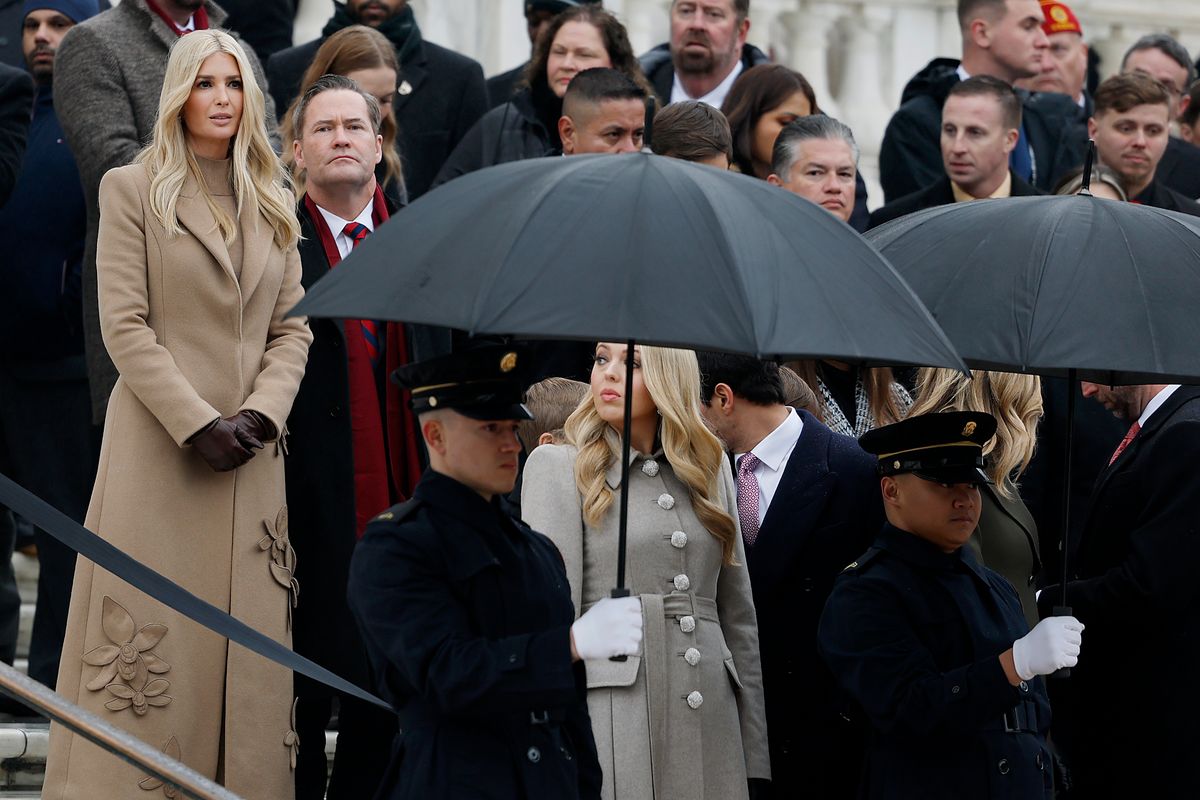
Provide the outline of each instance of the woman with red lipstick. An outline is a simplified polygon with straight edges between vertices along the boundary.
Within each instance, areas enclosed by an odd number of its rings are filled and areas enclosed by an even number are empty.
[[[590,393],[565,423],[566,445],[542,445],[531,454],[523,474],[522,511],[525,521],[551,538],[563,554],[578,616],[610,593],[615,581],[622,426],[626,391],[632,394],[627,586],[641,600],[645,622],[643,652],[623,662],[587,661],[589,711],[604,774],[603,798],[614,800],[654,797],[720,800],[743,797],[770,777],[756,619],[737,516],[733,476],[721,445],[699,414],[700,380],[693,351],[651,347],[635,347],[633,384],[625,386],[627,345],[601,342],[596,346]]]
[[[567,10],[556,16],[538,40],[531,60],[517,92],[510,101],[489,111],[465,136],[442,168],[435,185],[487,166],[542,156],[561,151],[557,122],[562,114],[562,99],[571,80],[578,72],[597,67],[612,68],[622,72],[642,86],[649,97],[655,93],[644,76],[630,44],[624,27],[613,14],[597,6],[581,5]]]
[[[168,59],[153,139],[132,164],[109,171],[101,183],[97,262],[100,320],[104,342],[120,374],[108,403],[98,473],[86,519],[87,527],[129,555],[252,627],[287,644],[290,640],[290,611],[299,590],[292,575],[297,558],[289,543],[280,437],[306,365],[311,334],[304,319],[286,316],[303,295],[294,200],[283,168],[266,136],[264,99],[241,45],[224,32],[203,29],[179,38]],[[68,700],[139,737],[242,797],[293,798],[292,673],[228,642],[82,558],[78,560],[57,688]],[[43,797],[112,800],[157,794],[171,787],[56,725],[52,729]]]

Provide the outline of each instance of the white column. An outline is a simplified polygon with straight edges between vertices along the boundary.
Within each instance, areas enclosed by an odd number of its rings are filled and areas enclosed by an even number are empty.
[[[333,0],[300,0],[294,27],[293,44],[302,44],[313,40],[319,37],[322,29],[333,13]]]
[[[802,10],[782,14],[780,19],[786,38],[786,64],[803,75],[813,87],[819,107],[831,116],[839,116],[839,103],[832,90],[828,66],[830,49],[832,45],[832,31],[840,10],[832,3],[806,3]]]
[[[884,130],[896,101],[883,96],[884,67],[880,54],[884,33],[890,28],[892,9],[857,6],[853,15],[843,18],[841,27],[845,36],[843,54],[845,58],[838,95],[843,120],[852,128],[861,151],[860,170],[868,185],[871,206],[876,207],[882,204],[882,191],[878,182],[878,157]]]

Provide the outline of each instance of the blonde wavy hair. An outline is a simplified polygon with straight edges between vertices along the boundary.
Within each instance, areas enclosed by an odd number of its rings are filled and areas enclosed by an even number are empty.
[[[917,381],[917,397],[909,416],[950,411],[971,411],[991,414],[997,421],[997,434],[983,447],[984,454],[989,456],[987,470],[999,494],[1009,499],[1017,499],[1017,480],[1028,466],[1036,447],[1036,428],[1043,411],[1040,377],[1003,372],[973,371],[970,379],[955,370],[924,368],[919,371]]]
[[[737,530],[734,520],[718,503],[718,483],[723,462],[723,449],[719,441],[704,423],[700,413],[700,375],[695,352],[688,350],[644,346],[639,349],[643,381],[661,418],[659,434],[664,453],[675,474],[688,488],[693,509],[703,525],[721,544],[724,562],[732,565]],[[620,463],[620,434],[600,417],[590,392],[567,420],[564,427],[566,440],[578,449],[574,470],[577,486],[583,497],[582,506],[585,522],[596,526],[612,506],[615,494],[606,484],[606,472],[613,463]]]
[[[230,149],[232,181],[238,217],[247,208],[257,208],[274,230],[274,243],[284,251],[295,245],[300,235],[288,174],[270,144],[266,129],[264,97],[242,46],[227,33],[217,30],[202,30],[180,37],[171,49],[160,97],[158,115],[150,144],[140,152],[134,162],[146,165],[151,177],[150,204],[152,212],[170,235],[183,235],[176,211],[176,204],[188,175],[196,181],[226,243],[231,243],[238,235],[238,222],[219,206],[208,193],[196,158],[188,145],[182,113],[204,59],[218,53],[227,53],[235,59],[241,74],[243,106],[240,124]]]

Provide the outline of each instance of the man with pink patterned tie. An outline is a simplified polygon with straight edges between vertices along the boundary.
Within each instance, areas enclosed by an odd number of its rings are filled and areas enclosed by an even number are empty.
[[[1082,392],[1131,424],[1130,428],[1097,481],[1071,565],[1073,576],[1067,587],[1067,601],[1076,617],[1087,626],[1089,658],[1072,671],[1070,682],[1074,699],[1069,708],[1055,707],[1055,725],[1069,725],[1069,763],[1079,797],[1200,797],[1200,773],[1192,766],[1195,721],[1200,714],[1200,688],[1193,676],[1200,659],[1200,588],[1195,569],[1200,559],[1200,468],[1200,387],[1159,384],[1112,386],[1083,382]],[[1039,609],[1044,616],[1061,601],[1061,586],[1048,586],[1039,596]]]

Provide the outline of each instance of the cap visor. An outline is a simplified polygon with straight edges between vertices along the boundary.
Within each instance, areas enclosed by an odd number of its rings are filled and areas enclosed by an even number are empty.
[[[534,418],[532,414],[522,403],[512,404],[478,405],[461,407],[453,407],[453,409],[464,416],[481,421],[496,420],[530,420]]]
[[[982,469],[971,466],[962,466],[960,467],[942,467],[934,469],[913,470],[912,474],[929,481],[948,484],[992,484],[993,482]]]

